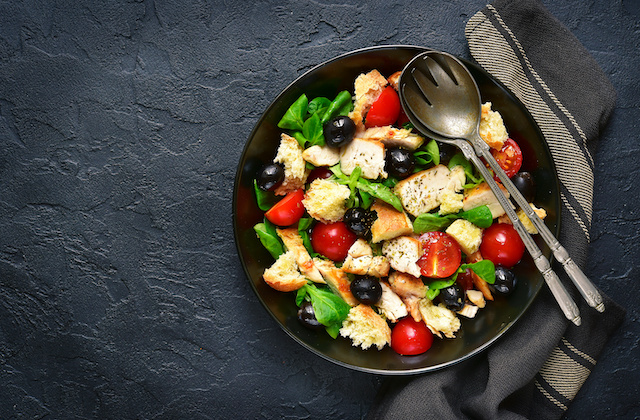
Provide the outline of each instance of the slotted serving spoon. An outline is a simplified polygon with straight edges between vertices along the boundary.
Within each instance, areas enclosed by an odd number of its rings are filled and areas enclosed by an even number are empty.
[[[479,127],[481,112],[481,99],[477,84],[468,70],[458,59],[446,53],[435,51],[430,51],[417,56],[406,65],[399,80],[399,88],[401,101],[407,115],[414,126],[428,136],[442,142],[451,144],[459,148],[467,159],[478,169],[510,219],[566,317],[578,326],[581,322],[579,311],[575,303],[551,267],[548,259],[544,256],[518,218],[510,200],[504,195],[490,172],[480,158],[485,160],[498,177],[513,199],[529,218],[588,304],[601,312],[605,310],[602,298],[593,284],[579,268],[540,218],[536,214],[493,157],[486,142],[480,138]]]

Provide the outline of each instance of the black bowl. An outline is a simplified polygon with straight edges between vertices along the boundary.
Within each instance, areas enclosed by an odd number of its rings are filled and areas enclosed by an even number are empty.
[[[295,294],[279,292],[269,287],[262,279],[262,272],[273,263],[272,257],[261,245],[251,227],[263,220],[263,213],[258,209],[253,195],[252,182],[259,167],[273,159],[279,142],[281,131],[276,124],[290,105],[304,92],[310,98],[318,96],[334,97],[341,90],[353,91],[353,82],[359,74],[375,69],[387,76],[402,69],[411,58],[428,49],[414,46],[381,46],[354,51],[320,64],[297,79],[274,100],[257,123],[246,144],[237,170],[233,200],[233,220],[236,245],[244,269],[253,289],[268,312],[295,341],[320,356],[339,365],[361,371],[389,375],[403,375],[421,373],[444,368],[477,354],[492,344],[518,320],[534,300],[544,282],[528,254],[514,270],[518,279],[518,284],[513,294],[507,297],[498,297],[479,312],[475,319],[462,319],[462,326],[456,339],[435,340],[429,352],[416,356],[400,356],[388,347],[380,351],[374,347],[365,351],[351,345],[351,341],[340,337],[334,340],[323,331],[310,330],[301,325],[296,317]],[[491,101],[494,108],[501,112],[510,136],[522,147],[524,158],[523,169],[533,173],[537,186],[536,205],[546,208],[548,215],[545,221],[552,231],[558,232],[560,216],[559,188],[555,168],[547,145],[539,129],[522,103],[501,84],[476,65],[464,60],[477,81],[483,101]],[[546,256],[550,258],[550,251],[540,239],[535,239]]]

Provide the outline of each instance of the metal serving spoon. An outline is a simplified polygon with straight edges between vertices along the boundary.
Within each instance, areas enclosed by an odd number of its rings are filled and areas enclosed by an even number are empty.
[[[406,65],[402,73],[399,84],[401,101],[407,115],[416,128],[439,141],[452,144],[461,149],[466,158],[472,162],[482,175],[509,217],[546,282],[567,318],[579,326],[581,321],[577,307],[542,253],[524,227],[517,216],[510,201],[504,196],[493,177],[479,157],[483,158],[491,167],[512,197],[530,219],[589,305],[601,312],[605,310],[602,299],[596,288],[575,263],[548,228],[531,208],[526,200],[513,184],[492,156],[488,145],[480,137],[478,132],[481,112],[480,94],[476,82],[465,66],[453,56],[442,52],[430,51],[417,56]]]

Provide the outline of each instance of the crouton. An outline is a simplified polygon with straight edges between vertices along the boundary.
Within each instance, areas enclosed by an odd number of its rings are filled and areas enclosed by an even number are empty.
[[[479,127],[479,136],[493,149],[499,150],[503,147],[504,143],[508,138],[508,134],[505,127],[503,120],[500,114],[496,111],[491,110],[492,102],[488,102],[482,105],[481,115],[481,119]]]
[[[460,246],[461,250],[467,255],[470,255],[478,251],[479,248],[482,241],[482,236],[483,230],[467,220],[461,219],[457,219],[447,228],[445,232],[453,237]]]
[[[387,257],[392,268],[399,271],[410,274],[416,277],[421,277],[421,272],[417,264],[418,259],[422,256],[422,246],[418,239],[408,236],[401,236],[384,242],[382,248],[382,253]]]
[[[486,182],[483,182],[474,187],[464,191],[463,206],[463,210],[466,211],[483,205],[487,205],[491,212],[493,218],[496,218],[506,213],[505,212],[498,200],[491,190],[489,186]],[[498,183],[498,185],[506,198],[511,197],[505,187]]]
[[[461,322],[456,316],[454,312],[449,309],[442,303],[436,306],[431,300],[426,298],[421,300],[419,306],[420,312],[425,323],[432,332],[434,334],[441,338],[443,334],[446,338],[455,338],[455,333],[461,328]]]
[[[369,306],[364,304],[360,304],[350,309],[347,317],[343,322],[340,332],[340,336],[352,339],[352,346],[359,346],[365,350],[374,345],[380,350],[390,343],[391,337],[391,331],[386,321]]]
[[[328,146],[322,146],[314,145],[304,150],[302,155],[304,160],[308,162],[317,167],[320,166],[332,166],[336,164],[340,161],[340,151],[336,148],[332,148]]]
[[[280,229],[276,229],[277,234],[282,240],[287,251],[292,251],[300,272],[310,280],[317,283],[325,283],[324,279],[314,264],[312,259],[304,245],[297,228],[293,227],[294,228]]]
[[[318,178],[313,181],[305,193],[302,203],[311,217],[324,223],[331,223],[339,221],[344,215],[346,211],[346,203],[350,195],[349,187],[345,185],[341,185],[333,181]]]
[[[387,81],[378,70],[373,70],[365,74],[360,74],[356,79],[354,83],[354,94],[355,98],[353,110],[349,114],[349,116],[360,130],[364,128],[364,119],[366,114],[388,83]]]
[[[524,210],[519,208],[516,213],[528,233],[537,235],[538,231],[524,211]],[[546,217],[547,213],[544,209],[536,207],[533,203],[529,203],[530,206],[542,221]],[[508,216],[505,214],[498,218],[498,223],[507,223],[512,224],[512,223]]]
[[[380,177],[385,178],[389,175],[384,171],[385,161],[385,148],[382,142],[372,140],[368,140],[360,138],[354,138],[349,144],[341,148],[340,164],[342,172],[347,175],[351,175],[357,166],[361,168],[361,177],[374,180]]]
[[[287,292],[299,289],[307,283],[307,279],[300,273],[293,252],[288,251],[285,253],[280,255],[271,267],[264,271],[263,278],[268,285],[278,291]]]
[[[304,150],[294,138],[282,132],[281,139],[276,156],[273,163],[283,163],[285,176],[283,183],[273,192],[277,195],[286,195],[287,193],[304,187],[308,175],[310,171],[306,169],[306,165],[302,155]]]
[[[398,211],[392,206],[385,202],[377,199],[370,208],[377,213],[377,218],[372,225],[371,230],[373,243],[377,243],[385,240],[392,239],[396,237],[413,233],[413,225],[406,213]]]

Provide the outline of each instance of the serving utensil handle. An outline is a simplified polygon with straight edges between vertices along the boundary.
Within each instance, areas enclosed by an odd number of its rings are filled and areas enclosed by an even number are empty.
[[[546,283],[567,319],[568,319],[578,326],[581,324],[581,317],[577,306],[556,274],[552,269],[548,260],[542,253],[527,231],[514,210],[511,203],[494,180],[492,175],[477,155],[470,143],[461,140],[456,144],[461,149],[467,160],[471,161],[481,174],[510,219],[528,251],[532,257],[536,266],[543,276]]]
[[[533,210],[525,198],[515,186],[494,158],[485,142],[480,139],[474,142],[481,145],[476,148],[476,152],[486,160],[519,207],[521,208],[536,228],[543,239],[549,246],[555,258],[562,264],[565,271],[585,300],[590,306],[602,313],[605,309],[602,297],[595,286],[571,258],[566,250],[558,241],[553,234],[540,218]]]

